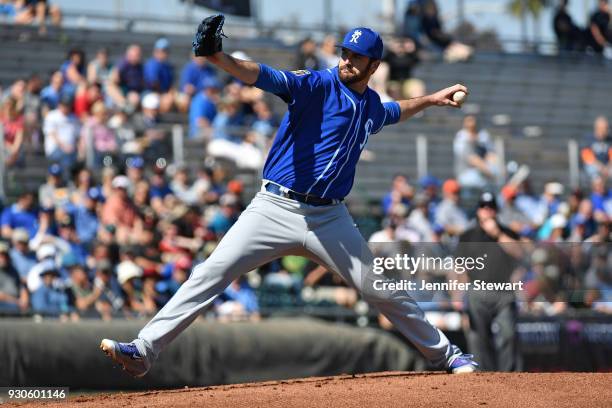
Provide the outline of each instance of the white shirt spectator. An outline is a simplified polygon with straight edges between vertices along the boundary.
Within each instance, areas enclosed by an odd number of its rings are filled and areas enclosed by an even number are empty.
[[[417,232],[419,235],[419,241],[426,242],[432,242],[433,238],[433,230],[431,224],[428,219],[427,216],[421,208],[417,208],[412,210],[406,222],[406,226],[410,229]]]
[[[453,145],[455,153],[461,152],[464,147],[464,144],[469,141],[470,137],[468,131],[465,129],[460,129],[455,136]],[[484,129],[478,131],[477,139],[478,143],[485,146],[489,151],[493,150],[493,146],[489,132]]]
[[[460,173],[471,166],[467,162],[467,156],[475,153],[473,144],[470,141],[470,136],[467,130],[461,128],[457,133],[454,139],[453,146],[454,155],[459,162],[456,165],[456,172]],[[493,151],[493,147],[489,133],[485,130],[479,130],[476,141],[478,146],[489,152]]]
[[[54,259],[44,259],[32,267],[26,278],[26,284],[28,289],[30,293],[34,293],[43,284],[41,276],[40,276],[42,272],[51,269],[57,268],[56,263]]]
[[[49,112],[44,119],[43,129],[45,134],[45,140],[44,147],[46,156],[49,156],[59,148],[58,142],[50,135],[54,132],[60,141],[66,145],[73,147],[74,151],[76,150],[76,145],[79,132],[79,127],[78,122],[73,115],[65,115],[60,109],[56,109]]]
[[[476,131],[472,138],[466,129],[461,129],[457,134],[454,141],[453,146],[455,161],[455,175],[461,185],[465,187],[476,188],[485,188],[488,183],[492,181],[497,172],[496,164],[490,137],[488,132],[484,130]],[[480,162],[474,162],[476,157],[480,158]]]
[[[461,232],[466,231],[469,221],[464,211],[453,201],[449,199],[443,199],[437,207],[435,213],[435,222],[443,227],[450,227],[457,228]]]

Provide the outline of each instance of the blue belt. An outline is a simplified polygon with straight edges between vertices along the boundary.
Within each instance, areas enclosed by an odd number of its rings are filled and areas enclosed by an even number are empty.
[[[276,195],[294,200],[310,205],[315,206],[323,206],[335,204],[341,202],[342,200],[318,197],[316,196],[299,193],[285,188],[279,185],[265,180],[264,184],[264,188],[266,191]]]

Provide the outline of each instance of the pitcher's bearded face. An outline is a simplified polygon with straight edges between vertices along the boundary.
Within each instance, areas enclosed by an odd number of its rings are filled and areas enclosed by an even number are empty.
[[[338,65],[338,71],[340,80],[346,85],[348,85],[359,82],[369,77],[374,60],[366,56],[354,52],[343,47],[340,61]]]

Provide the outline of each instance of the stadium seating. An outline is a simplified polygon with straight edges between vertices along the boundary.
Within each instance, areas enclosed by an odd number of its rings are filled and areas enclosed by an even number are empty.
[[[572,138],[581,141],[590,130],[595,116],[602,113],[612,91],[610,67],[599,61],[588,58],[574,59],[561,59],[549,56],[515,55],[477,53],[469,62],[449,64],[436,60],[424,61],[414,72],[415,76],[425,81],[428,90],[435,90],[460,81],[470,87],[469,108],[479,112],[482,125],[488,129],[494,138],[502,138],[505,142],[505,159],[530,164],[534,187],[539,188],[552,178],[566,184],[568,177],[567,141]],[[416,179],[416,158],[415,135],[427,136],[429,173],[442,178],[453,176],[452,138],[461,125],[463,111],[434,108],[423,116],[401,125],[387,128],[382,133],[371,138],[368,148],[376,156],[374,161],[360,163],[354,194],[367,199],[379,199],[387,189],[392,175],[399,171]],[[107,47],[113,60],[119,57],[130,43],[140,43],[143,47],[143,54],[146,59],[158,34],[77,29],[51,30],[48,36],[39,38],[32,28],[2,25],[0,29],[0,84],[5,86],[19,77],[35,71],[45,77],[60,66],[68,49],[78,47],[85,49],[89,58],[101,47]],[[228,50],[244,49],[253,59],[286,69],[292,68],[294,49],[273,40],[259,39],[246,40],[230,38],[225,45]],[[45,175],[45,163],[40,153],[28,152],[26,170],[14,175],[16,184],[37,186]],[[178,72],[189,57],[191,39],[186,36],[168,35],[171,44],[171,59]],[[186,151],[187,165],[195,167],[201,164],[204,148],[201,143],[188,141]],[[508,115],[509,123],[495,126],[492,119],[499,114]],[[179,115],[169,115],[167,121],[185,123],[186,117]],[[247,175],[245,181],[254,188],[258,175]],[[530,129],[541,135],[528,138]],[[275,105],[280,112],[284,107],[278,100]]]

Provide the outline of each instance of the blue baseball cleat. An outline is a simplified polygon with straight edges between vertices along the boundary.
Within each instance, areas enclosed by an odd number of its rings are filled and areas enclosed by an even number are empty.
[[[103,339],[100,345],[100,349],[113,360],[121,365],[126,372],[135,377],[142,377],[147,373],[151,366],[147,359],[142,357],[134,343],[122,343],[107,339]]]
[[[472,360],[474,355],[468,354],[463,354],[459,349],[459,352],[450,357],[447,369],[447,373],[458,374],[472,373],[476,371],[476,367],[478,367],[478,363]]]

